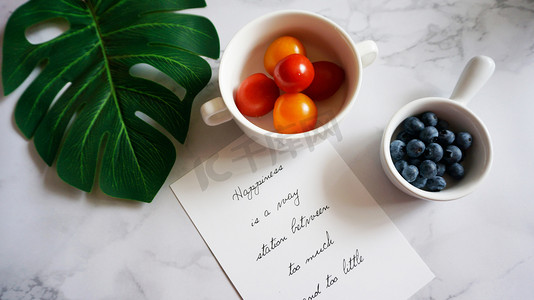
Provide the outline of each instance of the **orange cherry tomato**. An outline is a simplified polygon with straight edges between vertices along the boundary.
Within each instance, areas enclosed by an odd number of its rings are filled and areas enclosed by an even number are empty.
[[[301,93],[287,93],[282,95],[276,100],[273,111],[273,116],[274,126],[277,132],[287,134],[291,134],[305,132],[314,129],[317,121],[317,109],[315,103],[307,96]]]
[[[274,69],[277,63],[281,60],[287,56],[291,54],[301,54],[305,56],[306,52],[304,46],[298,39],[291,36],[283,36],[278,38],[270,44],[265,53],[264,58],[264,66],[267,72],[271,75],[273,75]]]
[[[237,107],[242,114],[252,117],[257,117],[265,115],[273,109],[275,102],[279,96],[280,92],[278,87],[273,80],[262,73],[255,73],[246,78],[240,85],[237,91],[235,102]]]

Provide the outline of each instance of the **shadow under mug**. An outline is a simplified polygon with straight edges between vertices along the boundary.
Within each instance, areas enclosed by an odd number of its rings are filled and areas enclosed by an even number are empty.
[[[370,40],[354,43],[348,34],[334,22],[320,15],[305,11],[288,10],[271,13],[260,17],[249,23],[236,33],[224,51],[219,68],[219,85],[221,97],[209,100],[201,106],[201,115],[206,125],[215,126],[233,119],[242,130],[253,140],[259,144],[275,150],[286,150],[294,148],[297,143],[311,147],[325,140],[330,136],[335,135],[340,139],[338,124],[347,114],[355,102],[362,80],[362,69],[373,63],[378,54],[376,43]],[[271,112],[261,117],[247,117],[240,113],[235,103],[235,96],[240,83],[247,77],[255,73],[266,73],[263,64],[263,56],[269,44],[277,38],[286,34],[300,39],[306,49],[306,55],[312,62],[325,60],[336,63],[345,70],[345,80],[339,90],[331,98],[316,102],[318,110],[318,121],[315,129],[297,134],[283,134],[275,132]]]

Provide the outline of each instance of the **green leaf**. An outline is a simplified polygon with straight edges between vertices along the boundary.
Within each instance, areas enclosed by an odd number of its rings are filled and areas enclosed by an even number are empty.
[[[16,89],[38,65],[44,65],[43,69],[23,93],[15,107],[15,120],[22,133],[29,138],[34,137],[35,148],[49,166],[57,159],[57,172],[64,181],[84,191],[91,191],[98,170],[99,185],[103,192],[115,197],[151,202],[169,174],[176,158],[175,148],[170,140],[162,133],[136,115],[139,111],[154,120],[182,144],[185,140],[189,125],[192,103],[196,95],[204,88],[211,78],[211,67],[201,56],[217,59],[220,51],[218,36],[213,24],[204,17],[174,12],[183,9],[205,7],[205,0],[32,0],[19,7],[9,18],[4,34],[2,78],[6,96]],[[25,35],[26,28],[56,18],[65,18],[69,24],[68,30],[52,40],[39,44],[30,44]],[[182,100],[158,83],[130,75],[130,68],[139,63],[148,64],[166,74],[186,90]]]

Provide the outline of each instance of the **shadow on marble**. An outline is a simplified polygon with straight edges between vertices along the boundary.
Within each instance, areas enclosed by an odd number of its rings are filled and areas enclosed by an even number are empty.
[[[141,207],[144,203],[137,201],[112,197],[102,192],[99,187],[98,182],[98,174],[96,175],[94,184],[91,192],[86,192],[78,189],[70,185],[64,181],[58,176],[55,163],[51,166],[49,166],[41,159],[34,146],[32,140],[28,140],[27,143],[28,151],[29,155],[34,163],[36,171],[37,171],[43,176],[42,185],[47,190],[63,199],[68,199],[72,201],[83,201],[84,197],[89,202],[96,205],[117,206],[121,206],[133,208]],[[20,138],[24,138],[22,133]]]
[[[393,218],[409,216],[419,208],[430,203],[430,202],[415,198],[405,194],[399,190],[389,181],[384,172],[380,163],[379,152],[382,131],[375,131],[350,141],[344,141],[342,148],[349,149],[358,149],[350,152],[356,153],[352,159],[345,161],[380,206]],[[339,149],[344,153],[349,153],[345,150]],[[350,157],[345,154],[344,157]]]

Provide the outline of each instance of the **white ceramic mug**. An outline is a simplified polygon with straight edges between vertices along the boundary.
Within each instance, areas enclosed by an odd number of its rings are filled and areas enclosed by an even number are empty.
[[[432,97],[422,98],[408,103],[395,113],[386,127],[383,134],[380,150],[380,155],[382,166],[387,176],[396,187],[407,194],[422,199],[440,201],[454,200],[472,193],[488,174],[491,168],[493,156],[491,137],[488,130],[480,118],[466,106],[471,99],[487,81],[494,72],[495,66],[494,60],[486,56],[476,56],[467,63],[450,98]],[[453,129],[469,132],[473,138],[473,144],[466,154],[463,164],[465,168],[465,177],[457,182],[448,180],[447,186],[444,190],[437,192],[426,191],[415,187],[403,179],[395,167],[390,152],[390,143],[396,136],[403,120],[411,116],[418,115],[426,111],[431,111],[449,123]]]
[[[221,97],[210,100],[201,106],[201,115],[206,124],[215,126],[233,119],[244,132],[256,142],[266,147],[278,150],[283,150],[297,143],[303,143],[311,146],[325,140],[333,130],[337,130],[337,125],[345,116],[353,105],[359,91],[362,80],[362,69],[372,63],[378,55],[377,45],[372,41],[365,41],[355,44],[347,33],[340,27],[329,19],[311,12],[290,10],[274,12],[255,19],[240,30],[232,39],[226,48],[221,59],[219,70],[219,84]],[[242,115],[236,107],[234,97],[241,82],[247,77],[255,73],[262,73],[267,74],[263,65],[263,56],[269,44],[277,38],[286,35],[292,35],[301,41],[306,49],[307,56],[312,62],[323,60],[331,61],[341,66],[345,72],[345,81],[336,94],[328,99],[317,102],[318,112],[318,121],[315,129],[307,132],[295,134],[278,134],[274,129],[272,118],[272,112],[259,118],[253,118]]]

